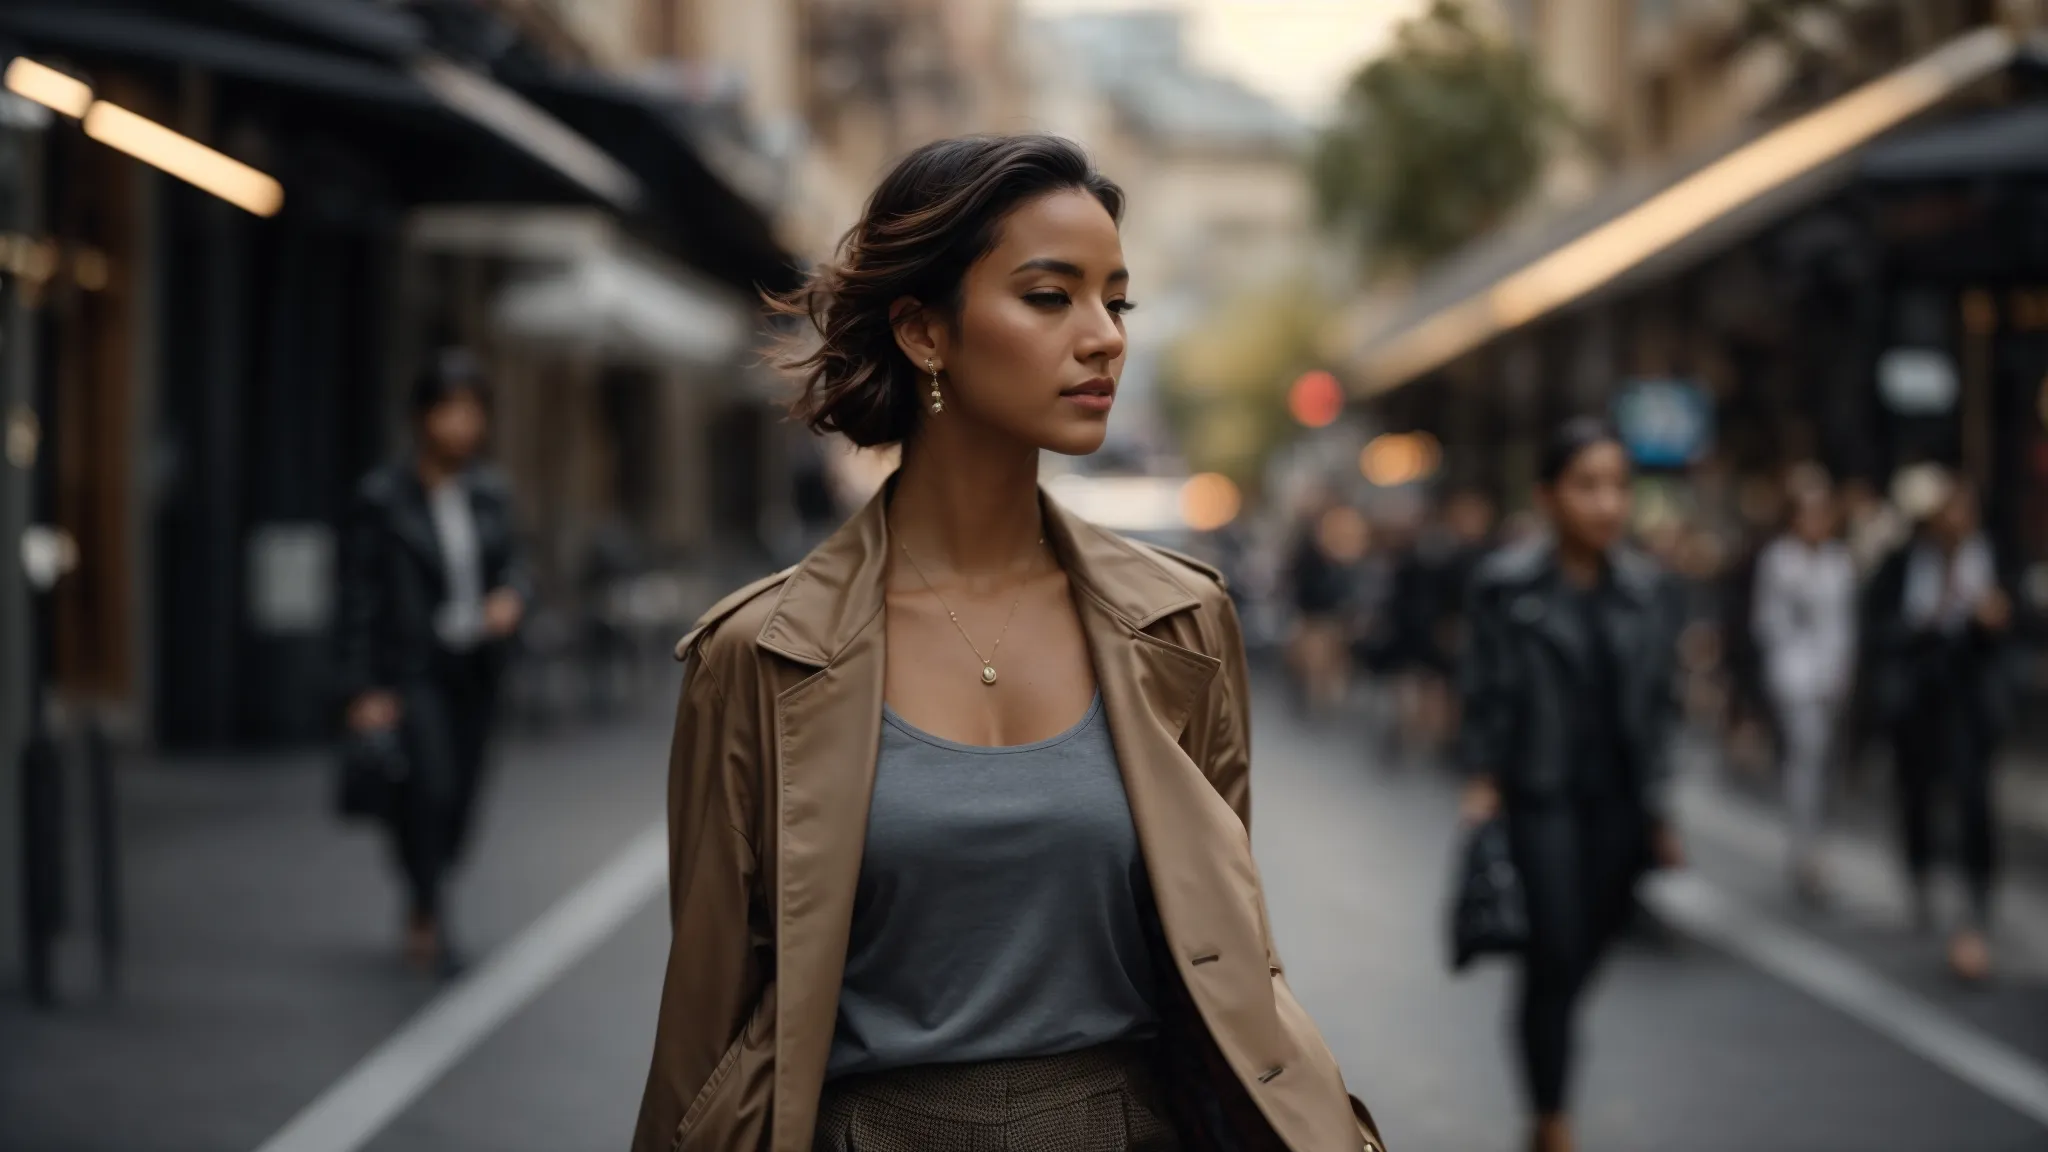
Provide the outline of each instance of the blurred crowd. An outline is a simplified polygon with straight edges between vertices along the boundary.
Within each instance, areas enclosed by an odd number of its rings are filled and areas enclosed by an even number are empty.
[[[1678,705],[1688,743],[1709,753],[1722,778],[1755,791],[1782,794],[1791,837],[1789,880],[1805,904],[1825,903],[1826,885],[1815,846],[1829,798],[1851,792],[1889,804],[1924,921],[1937,785],[1950,783],[1960,806],[1959,837],[1976,919],[1987,922],[1994,849],[1990,754],[2010,725],[2017,686],[2008,645],[1964,642],[2005,637],[2016,621],[2007,579],[1979,525],[1978,500],[1970,485],[1936,464],[1904,469],[1885,492],[1863,478],[1835,478],[1816,463],[1787,468],[1779,481],[1729,494],[1711,463],[1676,491],[1657,478],[1635,478],[1628,545],[1657,564],[1673,609]],[[1551,531],[1535,510],[1504,515],[1491,495],[1475,489],[1452,489],[1421,502],[1366,504],[1314,487],[1292,508],[1282,546],[1240,567],[1251,601],[1266,600],[1272,646],[1281,658],[1296,707],[1305,717],[1361,705],[1394,762],[1449,761],[1459,725],[1459,666],[1466,653],[1468,585],[1485,556]],[[1982,968],[1979,943],[1966,940],[1956,959],[1966,972]],[[1949,700],[1956,684],[1969,684],[1970,700]]]

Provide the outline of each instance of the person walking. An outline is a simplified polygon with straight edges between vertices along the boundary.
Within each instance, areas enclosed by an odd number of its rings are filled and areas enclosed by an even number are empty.
[[[1298,712],[1306,717],[1341,705],[1350,691],[1349,613],[1353,606],[1351,583],[1359,556],[1369,547],[1370,535],[1361,516],[1327,492],[1316,492],[1305,501],[1307,510],[1297,528],[1287,572],[1295,620],[1288,641],[1288,663],[1296,678]]]
[[[516,536],[511,496],[502,480],[476,464],[487,435],[486,380],[476,359],[462,350],[445,351],[417,378],[413,391],[414,455],[371,472],[360,484],[343,536],[339,662],[348,726],[358,734],[397,729],[408,769],[386,821],[409,895],[404,952],[415,965],[446,975],[458,969],[458,954],[449,941],[445,902],[446,877],[463,852],[473,820],[501,671],[531,595]]]
[[[1124,316],[1133,306],[1118,233],[1124,196],[1069,140],[1025,134],[941,140],[910,153],[883,180],[835,256],[777,308],[814,324],[819,342],[786,364],[803,384],[796,415],[863,446],[901,444],[901,464],[865,508],[793,568],[741,589],[711,609],[677,647],[686,662],[670,763],[670,948],[649,1073],[631,1146],[638,1152],[1068,1150],[1381,1149],[1380,1137],[1282,975],[1249,847],[1249,690],[1240,622],[1212,568],[1090,525],[1059,507],[1037,483],[1041,452],[1084,455],[1100,447],[1126,352]]]
[[[1822,901],[1824,889],[1817,849],[1827,785],[1855,672],[1858,577],[1850,550],[1836,538],[1838,525],[1833,497],[1825,487],[1808,487],[1793,494],[1793,516],[1786,532],[1766,546],[1758,561],[1752,627],[1761,654],[1765,687],[1778,724],[1780,780],[1790,835],[1790,868],[1795,894],[1810,906]]]
[[[1615,433],[1601,421],[1579,418],[1558,428],[1541,459],[1539,501],[1551,528],[1548,536],[1492,555],[1476,570],[1470,594],[1469,641],[1461,668],[1463,712],[1459,755],[1469,775],[1461,808],[1468,825],[1503,816],[1527,904],[1528,940],[1521,954],[1515,1029],[1521,1074],[1534,1117],[1530,1146],[1538,1152],[1563,1152],[1572,1146],[1567,1099],[1576,1012],[1603,955],[1628,922],[1637,881],[1649,865],[1678,866],[1680,843],[1665,813],[1668,748],[1675,726],[1673,598],[1664,593],[1659,569],[1620,542],[1629,517],[1630,462]]]
[[[1967,918],[1949,939],[1948,963],[1958,978],[1981,982],[1991,971],[1989,940],[1998,845],[1992,782],[1993,754],[2010,720],[2012,687],[2004,666],[2005,639],[2012,620],[2012,604],[2001,584],[1991,543],[1979,530],[1977,496],[1970,484],[1948,478],[1918,536],[1881,567],[1871,586],[1871,640],[1878,710],[1892,731],[1901,839],[1918,923],[1925,930],[1934,924],[1930,884],[1935,852],[1934,823],[1941,790],[1953,804],[1968,901]]]

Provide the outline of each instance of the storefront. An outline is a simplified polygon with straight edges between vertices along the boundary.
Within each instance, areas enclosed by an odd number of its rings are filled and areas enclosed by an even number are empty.
[[[29,0],[0,8],[0,65],[24,57],[53,70],[87,99],[218,150],[228,168],[280,192],[281,202],[243,201],[171,176],[91,131],[90,109],[36,110],[47,126],[28,135],[32,165],[0,153],[0,215],[37,202],[49,208],[19,229],[31,265],[55,253],[50,286],[25,319],[34,339],[8,341],[6,387],[39,421],[44,449],[32,498],[10,481],[0,517],[48,519],[77,541],[78,566],[59,587],[46,670],[64,698],[104,709],[132,738],[170,747],[211,748],[320,739],[332,720],[328,686],[335,526],[358,476],[392,449],[402,429],[403,384],[429,345],[482,334],[450,329],[405,279],[406,220],[423,204],[581,206],[659,233],[659,209],[642,174],[491,75],[442,59],[424,29],[392,11],[362,4],[348,21],[313,20],[315,5]],[[755,219],[725,221],[718,273],[767,279],[787,263]],[[0,613],[21,612],[22,595],[0,582]],[[10,627],[0,652],[27,660]]]

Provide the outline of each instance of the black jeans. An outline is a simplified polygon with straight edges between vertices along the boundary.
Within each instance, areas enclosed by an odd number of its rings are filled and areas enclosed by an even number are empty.
[[[1563,1112],[1572,1058],[1574,1023],[1578,1004],[1608,947],[1625,926],[1632,910],[1634,887],[1647,853],[1647,820],[1639,805],[1624,797],[1566,797],[1509,804],[1507,814],[1512,849],[1526,894],[1530,926],[1529,946],[1522,957],[1516,1025],[1523,1076],[1531,1107],[1539,1116]]]
[[[1895,765],[1900,833],[1909,874],[1923,901],[1936,854],[1935,819],[1940,806],[1939,786],[1944,784],[1956,816],[1957,847],[1977,928],[1988,929],[1998,852],[1991,779],[1992,749],[1987,726],[1978,713],[1968,679],[1959,674],[1923,680],[1920,693],[1895,735]]]
[[[429,677],[403,690],[403,728],[409,761],[409,775],[400,790],[390,832],[408,889],[411,913],[416,919],[440,919],[446,877],[466,845],[484,766],[487,740],[493,714],[496,679],[492,661],[480,651],[457,653],[443,651],[437,654]]]

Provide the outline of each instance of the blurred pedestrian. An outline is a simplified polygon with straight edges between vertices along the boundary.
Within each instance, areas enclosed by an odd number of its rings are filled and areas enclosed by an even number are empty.
[[[1765,688],[1778,723],[1780,780],[1790,836],[1790,867],[1795,893],[1809,905],[1818,904],[1824,892],[1817,845],[1828,783],[1854,673],[1856,648],[1857,576],[1849,549],[1836,538],[1838,524],[1833,498],[1825,487],[1807,486],[1792,494],[1793,512],[1788,529],[1764,549],[1757,564],[1752,627],[1762,658]]]
[[[1457,725],[1457,708],[1451,685],[1464,647],[1466,594],[1471,575],[1494,546],[1494,508],[1483,493],[1468,490],[1455,493],[1444,503],[1438,525],[1423,533],[1405,559],[1395,583],[1395,619],[1400,622],[1405,650],[1402,712],[1407,724],[1405,744],[1436,754]]]
[[[1117,229],[1123,194],[1068,140],[1027,134],[942,140],[913,151],[884,180],[838,252],[780,307],[811,322],[820,340],[788,365],[804,384],[796,415],[862,445],[902,444],[901,466],[866,507],[794,568],[728,596],[678,646],[686,668],[670,765],[671,946],[651,1068],[632,1146],[638,1151],[776,1149],[1126,1149],[1379,1149],[1379,1139],[1272,957],[1249,845],[1249,688],[1240,622],[1213,568],[1115,535],[1063,511],[1038,485],[1042,453],[1089,454],[1101,446],[1124,357],[1129,285]]]
[[[1296,679],[1299,707],[1304,714],[1341,704],[1350,691],[1349,610],[1352,604],[1350,572],[1371,545],[1371,530],[1359,511],[1324,494],[1310,500],[1307,513],[1298,529],[1287,570],[1295,618],[1288,645],[1288,661]]]
[[[1956,976],[1975,981],[1988,976],[1997,844],[1992,773],[1994,752],[2011,718],[2011,687],[2004,666],[2005,638],[2012,621],[2012,603],[2002,586],[1992,546],[1979,529],[1977,497],[1970,483],[1947,479],[1917,537],[1882,567],[1871,589],[1876,702],[1893,733],[1899,826],[1918,924],[1926,931],[1933,923],[1930,882],[1935,852],[1935,819],[1942,792],[1953,806],[1968,900],[1966,921],[1951,935],[1947,959]]]
[[[1542,457],[1538,496],[1552,530],[1548,537],[1494,554],[1475,573],[1469,613],[1472,637],[1461,668],[1464,707],[1460,756],[1470,774],[1462,808],[1471,825],[1504,813],[1513,857],[1526,897],[1529,931],[1522,959],[1515,1027],[1521,1071],[1534,1118],[1531,1146],[1539,1152],[1571,1148],[1567,1093],[1577,1007],[1604,954],[1629,920],[1637,880],[1652,863],[1676,867],[1682,853],[1664,813],[1668,752],[1675,725],[1673,604],[1654,565],[1620,543],[1630,515],[1629,458],[1614,432],[1601,421],[1579,418],[1558,429]]]
[[[1896,508],[1866,479],[1853,478],[1842,484],[1840,507],[1847,547],[1856,565],[1860,581],[1871,578],[1883,561],[1904,544],[1910,532],[1909,526]]]
[[[476,359],[464,351],[444,351],[416,380],[412,396],[414,439],[412,459],[378,468],[361,481],[345,532],[340,607],[341,678],[349,702],[345,721],[358,733],[398,728],[408,770],[387,821],[409,896],[404,953],[417,966],[447,975],[458,965],[449,937],[445,892],[448,874],[465,847],[481,780],[499,681],[509,649],[531,597],[517,542],[512,501],[503,481],[477,464],[488,433],[485,375]]]

